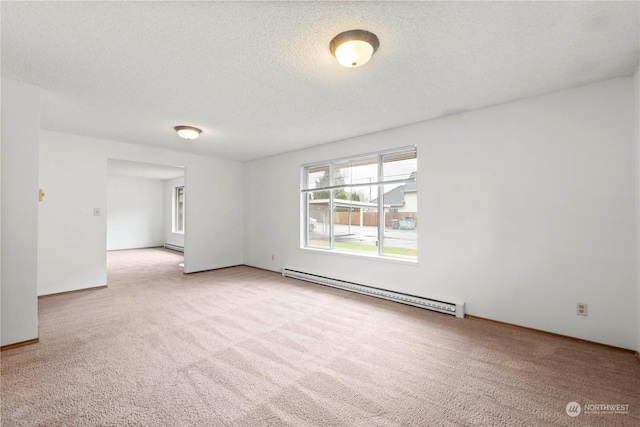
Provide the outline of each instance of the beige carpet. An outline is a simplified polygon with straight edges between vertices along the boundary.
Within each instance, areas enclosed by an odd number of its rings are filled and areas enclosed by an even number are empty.
[[[109,288],[40,299],[40,343],[1,353],[2,426],[352,426],[523,425],[640,425],[640,365],[631,354],[473,319],[462,319],[291,279],[250,267],[239,267],[183,276],[180,254],[162,249],[109,252]],[[629,405],[627,414],[595,414],[592,405]],[[582,405],[582,413],[573,419],[566,414],[566,405],[573,400]]]

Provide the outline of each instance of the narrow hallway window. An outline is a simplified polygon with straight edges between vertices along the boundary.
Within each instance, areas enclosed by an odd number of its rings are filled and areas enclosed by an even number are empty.
[[[184,186],[175,187],[174,194],[174,233],[184,233]]]

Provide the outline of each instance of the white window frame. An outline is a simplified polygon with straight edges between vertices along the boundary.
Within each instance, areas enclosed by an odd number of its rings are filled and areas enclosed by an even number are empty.
[[[183,185],[173,187],[172,208],[172,232],[176,234],[184,234],[185,218],[185,207],[186,203],[185,186]],[[179,217],[180,211],[179,213],[180,207],[182,210],[182,227],[180,230]],[[181,189],[182,195],[182,201],[179,200],[179,193]]]
[[[417,182],[417,164],[416,168],[416,174],[413,179],[408,178],[389,181],[384,181],[383,172],[384,163],[383,158],[390,155],[414,152],[416,160],[418,156],[416,145],[396,149],[340,158],[305,164],[301,166],[301,248],[315,250],[323,252],[360,257],[378,257],[382,259],[403,259],[418,262],[418,256],[407,256],[384,253],[385,212],[384,203],[384,186],[389,184],[400,183]],[[334,210],[333,197],[329,196],[329,222],[330,238],[328,247],[309,245],[309,221],[308,198],[307,193],[315,191],[333,190],[338,188],[371,186],[377,185],[378,238],[377,243],[377,253],[360,253],[353,251],[346,251],[334,247]],[[374,183],[347,185],[334,185],[334,165],[347,161],[371,158],[376,155],[378,159],[378,182]],[[325,165],[329,167],[330,182],[328,186],[317,188],[309,188],[311,184],[308,180],[308,169]]]

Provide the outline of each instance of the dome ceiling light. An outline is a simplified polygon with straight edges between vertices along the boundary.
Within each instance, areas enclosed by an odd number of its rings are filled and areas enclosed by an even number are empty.
[[[376,35],[370,32],[363,30],[351,30],[340,33],[331,40],[330,45],[330,51],[337,59],[341,65],[352,68],[361,66],[367,63],[371,57],[377,50],[379,46],[379,41]]]
[[[173,128],[177,131],[178,135],[184,139],[188,140],[192,140],[198,138],[198,137],[202,131],[201,129],[190,126],[176,126]]]

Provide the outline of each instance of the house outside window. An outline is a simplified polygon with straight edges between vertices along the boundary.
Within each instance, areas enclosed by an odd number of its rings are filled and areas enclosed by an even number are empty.
[[[417,260],[417,228],[418,224],[417,201],[417,150],[414,146],[395,150],[304,165],[302,169],[302,247],[367,256],[389,257]]]
[[[173,232],[183,234],[184,232],[184,213],[185,209],[184,190],[184,186],[178,186],[174,188],[173,207]]]

